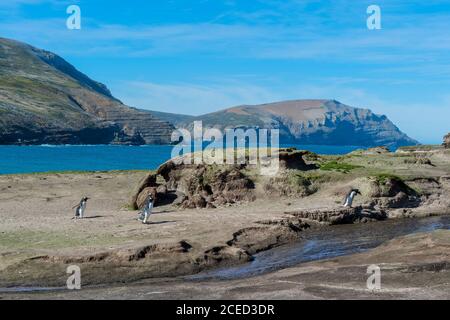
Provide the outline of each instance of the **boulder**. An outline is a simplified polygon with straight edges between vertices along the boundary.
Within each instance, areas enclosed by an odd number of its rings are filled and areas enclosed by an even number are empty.
[[[140,192],[136,200],[136,205],[137,209],[141,209],[144,207],[145,203],[149,196],[150,195],[153,197],[155,206],[158,202],[158,197],[157,188],[155,187],[147,187]]]
[[[138,205],[143,204],[140,200],[138,204],[138,198],[141,197],[141,199],[146,195],[141,195],[146,188],[152,187],[156,188],[158,186],[156,182],[157,176],[156,174],[153,173],[149,174],[144,178],[142,180],[139,184],[135,191],[134,190],[133,196],[131,200],[131,207],[135,210],[142,208]],[[148,192],[147,195],[148,197]]]

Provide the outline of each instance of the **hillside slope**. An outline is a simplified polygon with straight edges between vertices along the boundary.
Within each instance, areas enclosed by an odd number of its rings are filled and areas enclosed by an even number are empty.
[[[185,122],[183,126],[190,127],[193,120],[202,120],[204,127],[213,127],[221,129],[240,127],[245,128],[276,128],[280,130],[281,143],[332,145],[379,146],[397,147],[407,145],[415,145],[419,143],[402,132],[384,115],[378,115],[367,109],[354,108],[333,100],[294,100],[253,106],[247,105],[235,107],[190,119],[191,123]]]
[[[120,144],[169,143],[173,126],[150,113],[126,106],[112,96],[106,86],[93,80],[77,70],[62,58],[50,52],[38,49],[23,43],[7,39],[0,38],[0,144],[103,144],[116,143]]]

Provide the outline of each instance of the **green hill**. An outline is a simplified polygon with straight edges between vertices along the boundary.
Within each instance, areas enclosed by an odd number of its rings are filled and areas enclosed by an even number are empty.
[[[0,38],[0,144],[15,144],[19,143],[32,144],[98,144],[119,143],[132,144],[155,143],[169,143],[173,126],[148,112],[128,107],[123,104],[113,96],[106,86],[91,79],[57,55],[16,41]]]

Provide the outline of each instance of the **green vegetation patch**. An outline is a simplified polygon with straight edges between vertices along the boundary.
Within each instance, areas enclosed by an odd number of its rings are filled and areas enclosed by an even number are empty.
[[[310,178],[301,174],[295,174],[293,175],[289,175],[288,178],[288,183],[292,185],[293,186],[299,186],[306,187],[306,188],[312,185],[312,182]]]
[[[269,179],[264,185],[264,189],[268,194],[284,196],[303,197],[308,196],[315,193],[318,189],[318,185],[315,179],[296,170],[292,170],[284,173],[275,177]]]
[[[320,165],[320,170],[329,171],[338,171],[340,172],[347,173],[354,169],[361,168],[363,168],[363,166],[356,165],[335,161],[330,161]]]

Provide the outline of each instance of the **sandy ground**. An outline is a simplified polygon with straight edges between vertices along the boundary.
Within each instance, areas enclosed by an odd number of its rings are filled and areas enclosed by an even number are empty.
[[[174,243],[184,239],[193,247],[187,258],[191,259],[216,246],[225,246],[235,232],[245,227],[254,226],[257,221],[286,217],[285,212],[303,208],[314,208],[318,202],[321,207],[337,207],[334,199],[327,200],[319,193],[304,199],[268,199],[219,209],[179,210],[170,206],[156,208],[149,225],[143,225],[136,220],[137,212],[128,209],[127,204],[138,181],[145,176],[146,172],[103,172],[95,173],[21,175],[0,176],[0,278],[7,279],[16,264],[29,258],[45,255],[91,255],[97,252],[157,244]],[[30,294],[0,294],[0,298],[55,298],[170,299],[185,298],[211,299],[215,298],[236,299],[256,298],[260,299],[375,298],[436,298],[449,299],[449,234],[445,232],[431,239],[429,234],[420,239],[422,253],[433,247],[433,254],[422,256],[418,252],[411,256],[411,249],[372,260],[377,251],[365,254],[306,264],[250,279],[226,281],[210,281],[200,282],[182,281],[176,278],[139,281],[132,285],[123,286],[117,285],[82,290],[78,292],[61,292]],[[392,281],[379,293],[366,292],[365,284],[367,264],[384,262],[387,276]],[[74,213],[72,209],[83,195],[93,199],[89,202],[85,220],[72,220]],[[440,270],[404,272],[409,264],[417,265],[418,260],[423,265],[444,264]],[[399,250],[404,247],[394,243],[393,247]]]
[[[232,237],[233,233],[257,221],[285,216],[282,212],[295,209],[298,202],[290,200],[276,201],[270,199],[219,209],[206,209],[180,210],[171,206],[156,207],[149,226],[137,222],[137,211],[131,211],[127,206],[133,191],[140,179],[145,176],[146,172],[110,172],[103,173],[49,174],[0,176],[0,256],[5,258],[0,260],[0,271],[22,259],[45,255],[81,255],[123,248],[129,248],[160,243],[173,243],[184,239],[192,246],[191,255],[193,256],[215,246],[224,246]],[[90,196],[85,220],[73,220],[74,212],[71,208],[78,203],[82,196]],[[313,207],[315,196],[301,201],[301,207]]]

